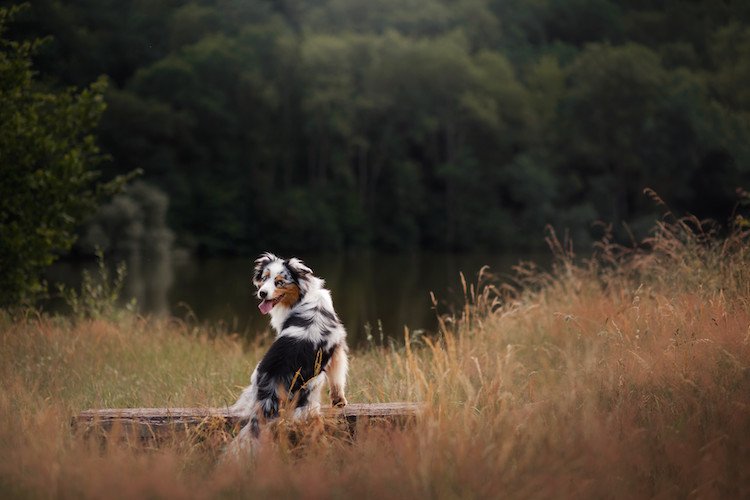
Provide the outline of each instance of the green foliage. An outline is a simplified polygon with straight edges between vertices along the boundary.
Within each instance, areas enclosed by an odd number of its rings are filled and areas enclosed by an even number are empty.
[[[591,224],[598,219],[646,231],[655,211],[642,189],[654,188],[678,210],[695,212],[700,217],[725,217],[734,202],[736,189],[750,179],[750,101],[746,83],[750,66],[750,9],[744,1],[628,2],[617,0],[394,0],[242,1],[208,0],[188,3],[165,0],[157,2],[37,2],[19,30],[34,35],[52,32],[58,41],[48,44],[39,59],[46,72],[66,83],[80,84],[105,71],[113,80],[101,134],[103,148],[115,158],[107,174],[121,174],[137,166],[170,198],[169,226],[175,231],[177,244],[199,252],[254,252],[272,246],[278,250],[314,250],[358,247],[450,249],[528,247],[540,243],[545,225],[569,229],[583,241],[592,237]]]
[[[107,183],[96,182],[98,175],[93,169],[103,158],[91,134],[104,110],[103,94],[107,84],[106,78],[100,78],[89,87],[79,92],[72,88],[56,93],[44,90],[37,85],[30,59],[44,41],[16,42],[5,38],[6,24],[20,8],[0,8],[0,123],[0,306],[27,302],[34,299],[42,290],[40,274],[55,258],[56,252],[70,248],[75,239],[73,231],[86,215],[95,210],[97,201],[117,190],[124,182],[123,177]]]
[[[80,292],[58,283],[58,291],[71,310],[73,315],[80,319],[106,319],[115,320],[123,311],[118,302],[120,297],[126,273],[126,266],[124,262],[117,266],[115,279],[110,280],[109,271],[104,262],[104,254],[99,250],[96,251],[98,276],[93,276],[87,270],[83,271]],[[133,311],[135,305],[135,298],[128,305],[127,310]]]
[[[79,231],[80,235],[73,248],[74,253],[81,255],[96,255],[99,250],[105,253],[113,253],[123,256],[153,257],[162,258],[169,254],[174,236],[166,225],[168,197],[158,189],[137,180],[125,188],[124,192],[116,195],[109,201],[101,204],[96,214],[87,219]]]

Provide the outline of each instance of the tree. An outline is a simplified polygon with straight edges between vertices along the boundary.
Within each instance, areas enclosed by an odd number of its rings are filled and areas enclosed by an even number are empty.
[[[106,183],[96,181],[98,174],[92,169],[103,159],[90,132],[94,129],[105,107],[102,95],[107,81],[101,78],[79,93],[73,88],[56,93],[39,90],[31,66],[31,57],[44,40],[19,42],[4,39],[5,25],[21,8],[0,8],[0,306],[31,302],[42,290],[41,273],[56,258],[56,252],[70,248],[75,239],[73,231],[86,215],[94,211],[98,200],[122,186],[126,179],[121,177]]]
[[[105,178],[138,167],[169,196],[168,220],[178,246],[206,254],[369,247],[392,250],[526,247],[541,243],[544,225],[570,230],[580,245],[591,237],[590,221],[625,222],[633,232],[651,227],[654,212],[642,189],[650,186],[675,210],[687,210],[701,216],[724,217],[735,202],[735,188],[748,185],[750,162],[750,3],[746,0],[640,0],[280,0],[152,0],[145,2],[102,0],[35,0],[28,16],[18,18],[10,32],[16,40],[52,33],[56,39],[33,57],[46,82],[83,86],[101,73],[108,74],[107,109],[97,133],[102,149],[115,158],[102,166]],[[122,210],[131,205],[121,198],[113,204]]]
[[[668,75],[661,65],[658,55],[646,47],[635,44],[614,47],[608,44],[590,44],[570,67],[570,89],[567,105],[571,145],[575,143],[573,161],[578,163],[577,172],[586,171],[588,197],[596,204],[603,219],[619,223],[633,215],[633,192],[640,193],[647,185],[643,185],[647,167],[643,152],[644,147],[652,138],[653,123],[661,121],[665,90],[668,83]]]

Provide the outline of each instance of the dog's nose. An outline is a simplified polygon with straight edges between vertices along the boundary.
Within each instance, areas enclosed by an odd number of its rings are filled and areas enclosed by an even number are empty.
[[[261,299],[265,299],[267,295],[267,291],[263,290],[260,290],[258,293],[258,294]]]

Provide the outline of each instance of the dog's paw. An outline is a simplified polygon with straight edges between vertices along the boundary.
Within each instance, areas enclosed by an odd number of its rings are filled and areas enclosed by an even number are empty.
[[[335,407],[342,407],[347,405],[348,403],[347,399],[343,396],[340,397],[332,398],[332,406]]]

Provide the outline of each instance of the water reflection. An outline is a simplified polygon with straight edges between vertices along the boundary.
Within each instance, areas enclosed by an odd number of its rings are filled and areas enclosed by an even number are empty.
[[[386,337],[402,338],[404,325],[412,329],[436,330],[437,322],[430,298],[430,291],[440,300],[440,312],[447,312],[451,306],[464,302],[459,273],[463,272],[468,282],[476,282],[477,273],[482,266],[489,265],[492,272],[502,278],[511,274],[511,268],[523,257],[518,254],[443,254],[413,253],[393,255],[366,254],[362,255],[314,255],[303,258],[317,275],[325,279],[333,297],[336,310],[347,328],[352,346],[364,342],[367,324],[373,329],[376,339],[379,321]],[[140,312],[156,316],[173,316],[220,324],[226,330],[251,337],[268,328],[268,319],[260,314],[251,281],[253,258],[179,259],[139,258],[130,260],[123,291],[123,302],[135,297]],[[48,276],[49,282],[59,281],[71,286],[79,286],[82,269],[86,268],[95,273],[95,263],[84,264],[64,262],[54,265]],[[523,259],[538,263],[548,261],[549,257],[524,255]]]
[[[135,298],[137,304],[143,305],[141,310],[159,317],[172,315],[169,298],[169,293],[174,283],[174,267],[171,260],[165,257],[149,259],[137,257],[130,259],[127,263],[127,272],[123,292],[123,298],[127,300]]]

